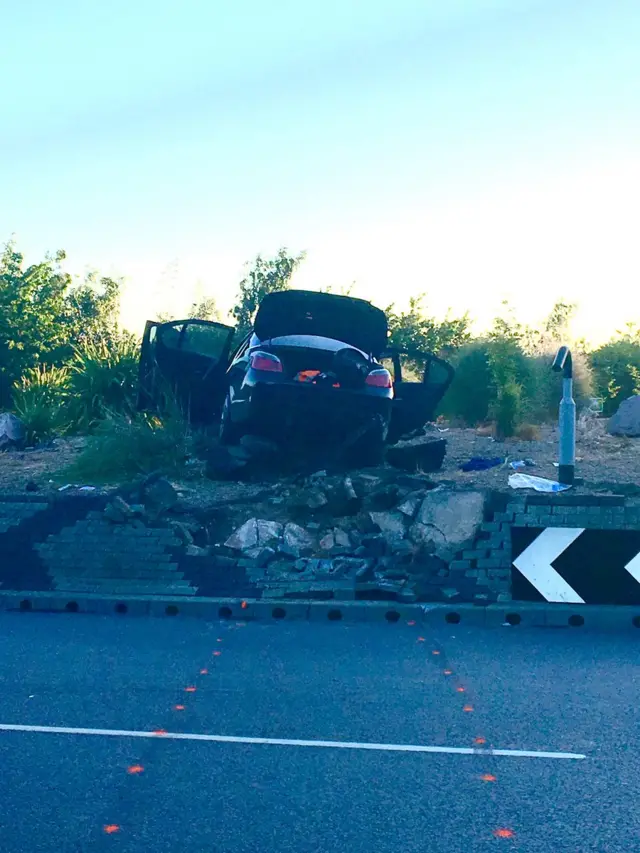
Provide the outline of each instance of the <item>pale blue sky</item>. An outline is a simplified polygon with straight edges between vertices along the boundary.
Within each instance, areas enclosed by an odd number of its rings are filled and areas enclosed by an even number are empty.
[[[65,247],[72,272],[89,265],[129,277],[123,315],[134,328],[154,309],[183,311],[199,287],[228,307],[245,259],[286,246],[309,253],[296,284],[313,287],[357,283],[355,292],[383,304],[426,290],[435,311],[468,309],[484,323],[506,295],[533,322],[560,296],[581,300],[578,330],[599,338],[627,319],[640,319],[640,4],[639,0],[288,0],[239,0],[232,4],[207,0],[119,0],[106,4],[76,0],[6,2],[2,4],[0,143],[0,240],[15,232],[29,259]]]

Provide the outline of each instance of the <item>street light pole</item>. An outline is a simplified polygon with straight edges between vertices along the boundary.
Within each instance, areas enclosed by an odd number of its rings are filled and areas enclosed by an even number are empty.
[[[562,397],[559,408],[559,462],[558,479],[561,484],[573,485],[575,480],[575,446],[576,424],[576,406],[573,396],[573,371],[571,350],[566,346],[560,346],[552,365],[552,370],[562,373],[563,389]]]

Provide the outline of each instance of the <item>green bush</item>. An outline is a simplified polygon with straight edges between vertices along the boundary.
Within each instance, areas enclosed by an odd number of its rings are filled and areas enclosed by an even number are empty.
[[[145,415],[132,418],[116,413],[101,421],[68,475],[84,482],[118,482],[152,471],[160,470],[167,474],[175,474],[183,469],[189,452],[190,444],[189,429],[181,418],[173,416],[161,419]]]
[[[453,359],[455,374],[454,379],[441,404],[439,411],[446,417],[453,420],[459,419],[471,427],[487,421],[492,397],[492,377],[487,354],[487,343],[483,340],[479,340],[462,347]]]
[[[67,431],[70,425],[68,414],[68,399],[69,373],[66,368],[48,367],[38,367],[26,370],[22,378],[14,384],[12,395],[14,413],[22,420],[25,427],[27,444],[32,445],[44,441]]]
[[[508,315],[497,318],[490,333],[460,348],[452,360],[457,374],[439,410],[452,420],[460,419],[469,426],[475,426],[491,419],[496,422],[496,432],[503,436],[514,434],[523,422],[541,423],[555,421],[562,392],[561,378],[549,370],[559,341],[547,331],[538,332],[519,325]],[[574,372],[574,396],[579,409],[587,403],[592,394],[591,368],[584,352],[577,346],[573,348]]]
[[[76,430],[89,433],[109,415],[116,414],[132,416],[135,410],[138,377],[139,345],[132,336],[122,336],[111,341],[89,342],[75,350],[69,368],[70,414]]]
[[[640,394],[640,330],[630,324],[626,331],[591,353],[590,359],[593,372],[596,395],[603,400],[603,410],[605,415],[613,415],[622,401],[631,396]]]

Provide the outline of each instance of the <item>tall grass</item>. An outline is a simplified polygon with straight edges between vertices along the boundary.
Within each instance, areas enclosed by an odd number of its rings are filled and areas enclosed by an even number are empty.
[[[68,431],[72,425],[67,406],[69,383],[69,371],[63,367],[37,367],[26,371],[22,378],[14,384],[12,396],[14,413],[23,421],[26,434],[26,443],[30,445],[45,441]]]
[[[132,418],[121,414],[114,414],[101,421],[68,475],[84,482],[102,482],[113,483],[132,478],[137,475],[159,470],[166,474],[177,474],[182,470],[188,457],[191,444],[191,436],[189,428],[181,418],[176,416],[159,418],[146,415],[140,415]]]
[[[131,417],[135,410],[138,375],[139,345],[131,336],[122,336],[110,341],[90,342],[75,350],[69,368],[69,394],[70,416],[75,429],[80,432],[91,432],[107,417],[116,413]]]

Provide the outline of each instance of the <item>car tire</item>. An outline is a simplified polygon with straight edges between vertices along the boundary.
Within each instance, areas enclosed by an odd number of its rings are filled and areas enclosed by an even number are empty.
[[[220,444],[227,445],[237,444],[242,434],[237,425],[232,422],[230,414],[231,401],[228,393],[223,404],[220,420],[219,437]]]

